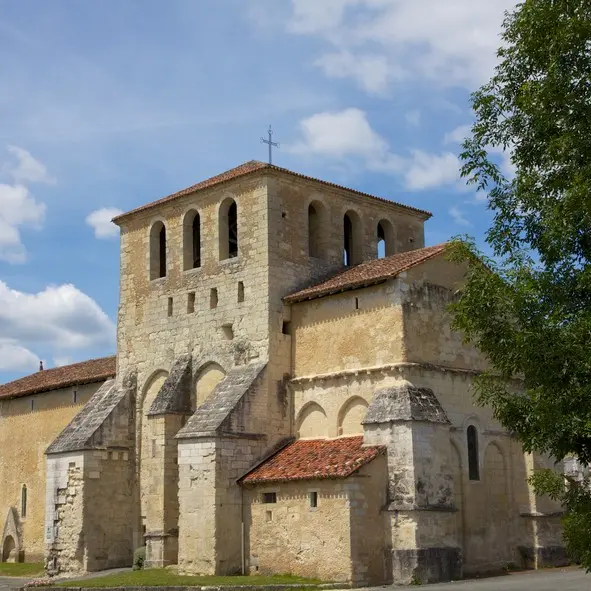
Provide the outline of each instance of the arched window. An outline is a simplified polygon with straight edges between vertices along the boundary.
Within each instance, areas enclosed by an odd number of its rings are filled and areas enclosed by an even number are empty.
[[[220,260],[224,260],[230,258],[234,258],[238,256],[238,238],[237,215],[237,207],[236,203],[233,199],[229,198],[222,203],[219,212],[219,252]]]
[[[395,248],[394,229],[390,221],[386,220],[382,220],[378,223],[377,230],[377,237],[378,243],[377,254],[378,258],[381,258],[395,254]]]
[[[348,211],[344,217],[344,225],[343,229],[344,233],[344,239],[343,243],[344,247],[344,264],[347,266],[355,265],[360,263],[362,259],[361,238],[361,224],[360,219],[357,213],[353,211]]]
[[[22,518],[26,518],[27,512],[27,489],[26,485],[22,484],[21,495],[21,516]]]
[[[157,221],[152,227],[150,233],[150,279],[155,279],[165,277],[167,272],[166,255],[166,229],[162,221]]]
[[[188,270],[201,267],[201,231],[200,216],[198,212],[191,210],[185,215],[183,226],[183,266],[184,270]]]
[[[471,425],[467,428],[468,465],[469,471],[469,480],[480,480],[479,473],[479,462],[478,439],[478,434],[475,426]]]
[[[323,222],[324,218],[324,207],[322,203],[317,201],[310,203],[308,209],[308,241],[309,257],[323,258],[323,243],[322,230],[325,225]]]

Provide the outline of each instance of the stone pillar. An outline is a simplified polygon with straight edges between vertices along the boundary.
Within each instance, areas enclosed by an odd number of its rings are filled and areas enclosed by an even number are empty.
[[[178,447],[175,438],[183,423],[183,416],[175,414],[148,417],[152,438],[149,449],[142,451],[149,456],[143,460],[143,468],[149,472],[142,475],[142,482],[146,489],[144,493],[146,497],[146,566],[151,567],[163,567],[178,562],[178,521],[179,513],[178,490]]]
[[[432,390],[425,388],[418,388],[403,379],[397,386],[376,391],[364,421],[365,443],[387,445],[388,479],[388,511],[392,542],[391,555],[391,574],[393,582],[405,584],[414,583],[421,584],[460,578],[462,573],[461,546],[455,522],[454,488],[450,460],[450,422]]]

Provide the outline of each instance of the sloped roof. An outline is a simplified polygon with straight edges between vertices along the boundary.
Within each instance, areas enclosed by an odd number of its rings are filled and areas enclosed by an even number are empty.
[[[385,446],[363,446],[363,436],[354,436],[328,440],[329,439],[298,440],[289,444],[240,479],[241,483],[250,484],[289,481],[322,479],[345,478],[349,476],[381,454],[385,452]]]
[[[283,298],[285,302],[292,303],[324,296],[331,294],[375,284],[395,277],[401,273],[443,252],[447,248],[447,243],[413,250],[389,256],[384,258],[367,261],[341,272],[327,280],[310,287],[294,293]]]
[[[10,399],[75,385],[79,385],[101,381],[114,377],[116,372],[116,356],[94,359],[69,365],[43,370],[5,384],[0,385],[0,399]]]
[[[268,170],[290,175],[303,179],[321,183],[334,188],[346,190],[356,194],[383,202],[396,205],[423,215],[427,219],[432,215],[430,212],[406,205],[395,202],[391,200],[366,193],[323,180],[312,177],[270,164],[255,160],[251,160],[238,166],[160,199],[141,206],[112,218],[114,223],[119,223],[128,216],[154,207],[200,190],[213,187],[238,178],[243,177],[261,170]]]

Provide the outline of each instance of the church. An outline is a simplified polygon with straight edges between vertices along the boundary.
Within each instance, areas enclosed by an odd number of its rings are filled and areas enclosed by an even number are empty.
[[[114,218],[120,229],[120,291],[116,356],[40,371],[0,387],[0,548],[2,561],[44,561],[49,574],[67,575],[131,565],[135,549],[145,546],[147,567],[177,566],[185,574],[292,574],[355,585],[443,581],[514,566],[528,568],[564,564],[560,505],[536,496],[526,480],[535,468],[553,466],[548,458],[528,453],[494,419],[490,409],[476,406],[471,385],[487,362],[451,328],[448,306],[461,286],[465,270],[447,260],[445,244],[424,246],[424,228],[430,213],[255,160]]]

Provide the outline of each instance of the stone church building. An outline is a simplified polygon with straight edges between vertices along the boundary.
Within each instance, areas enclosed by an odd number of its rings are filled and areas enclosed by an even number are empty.
[[[180,573],[288,573],[356,584],[445,580],[514,564],[530,568],[563,562],[559,506],[534,495],[526,480],[534,468],[551,465],[546,458],[526,454],[493,418],[490,409],[475,406],[471,389],[474,376],[485,366],[482,357],[451,330],[447,308],[465,272],[446,259],[446,244],[424,247],[424,225],[430,213],[254,160],[114,219],[121,231],[120,288],[116,356],[38,372],[0,387],[0,519],[2,560],[44,561],[50,573],[68,574],[131,565],[134,549],[146,545],[148,566],[178,565]]]

